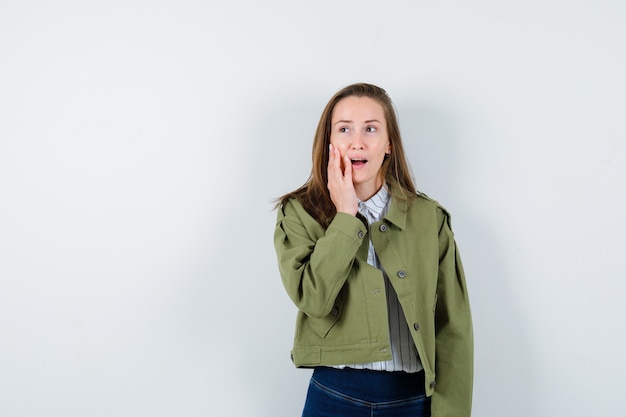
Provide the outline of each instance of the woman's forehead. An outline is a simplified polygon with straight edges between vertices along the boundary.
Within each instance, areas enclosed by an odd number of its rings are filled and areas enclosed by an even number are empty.
[[[334,107],[331,119],[335,123],[341,120],[353,122],[366,121],[376,121],[383,122],[385,118],[383,108],[379,102],[369,97],[364,97],[350,96],[339,101]]]

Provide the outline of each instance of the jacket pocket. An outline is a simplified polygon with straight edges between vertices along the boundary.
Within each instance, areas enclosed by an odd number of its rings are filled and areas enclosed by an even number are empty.
[[[319,337],[324,338],[327,336],[330,331],[340,319],[342,315],[343,309],[343,299],[338,298],[335,304],[330,313],[326,317],[320,318],[316,318],[308,317],[308,322],[311,327]]]

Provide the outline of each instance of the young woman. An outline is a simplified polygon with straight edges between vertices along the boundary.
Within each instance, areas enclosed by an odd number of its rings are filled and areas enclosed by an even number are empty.
[[[329,416],[412,416],[457,417],[470,416],[473,373],[473,339],[469,302],[463,269],[450,224],[450,216],[440,205],[415,189],[405,156],[393,104],[384,89],[368,84],[353,84],[337,92],[324,109],[313,141],[313,163],[311,176],[303,186],[279,199],[274,242],[281,276],[288,294],[298,309],[292,359],[296,367],[314,368],[303,413],[304,417]]]

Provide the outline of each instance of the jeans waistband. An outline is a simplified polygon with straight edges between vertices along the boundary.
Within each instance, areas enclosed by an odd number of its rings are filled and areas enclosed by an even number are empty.
[[[394,372],[347,368],[316,367],[313,373],[313,379],[324,386],[352,397],[372,402],[396,401],[425,395],[424,372],[410,373],[399,371]]]

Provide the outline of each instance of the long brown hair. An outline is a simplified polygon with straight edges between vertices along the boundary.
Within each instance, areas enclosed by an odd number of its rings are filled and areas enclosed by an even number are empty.
[[[330,99],[323,112],[317,127],[313,143],[312,156],[312,168],[310,176],[303,186],[278,198],[276,208],[280,206],[292,198],[298,199],[309,214],[325,227],[329,225],[336,213],[336,209],[331,199],[327,185],[328,179],[327,172],[332,116],[335,106],[343,99],[351,96],[366,97],[376,100],[383,107],[391,150],[390,156],[385,158],[381,168],[381,175],[385,180],[392,197],[407,201],[416,194],[416,190],[402,144],[400,132],[394,107],[390,98],[384,89],[371,84],[357,83],[348,86],[340,90]]]

